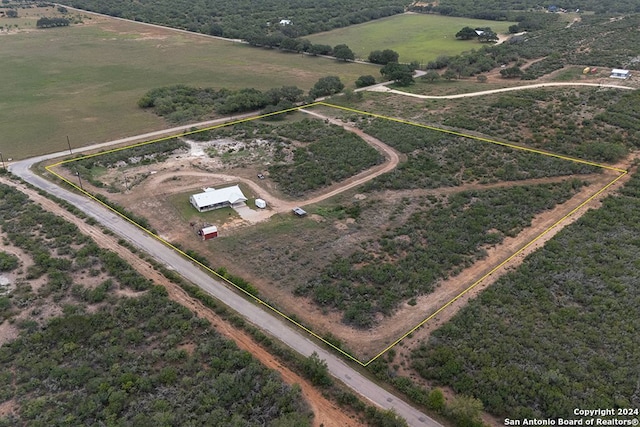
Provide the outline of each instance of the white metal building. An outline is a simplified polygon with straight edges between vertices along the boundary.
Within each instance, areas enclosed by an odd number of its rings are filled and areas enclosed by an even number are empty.
[[[612,69],[610,77],[611,78],[627,79],[631,76],[629,70],[617,69]]]
[[[248,200],[247,199],[242,192],[238,185],[219,189],[209,188],[205,188],[203,193],[195,194],[190,197],[190,203],[200,212],[204,212],[225,207],[236,207],[241,205]]]

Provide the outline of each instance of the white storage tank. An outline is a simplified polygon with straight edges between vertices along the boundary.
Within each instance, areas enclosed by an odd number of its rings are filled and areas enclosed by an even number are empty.
[[[265,200],[257,198],[256,200],[255,198],[255,203],[256,207],[262,209],[266,208],[267,205]]]

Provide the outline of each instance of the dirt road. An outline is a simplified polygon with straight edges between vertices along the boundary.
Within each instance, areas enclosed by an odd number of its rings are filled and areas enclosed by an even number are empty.
[[[518,86],[468,93],[452,95],[425,95],[417,94],[391,89],[384,85],[377,85],[374,87],[368,88],[369,91],[378,92],[384,92],[397,94],[422,99],[456,99],[481,96],[505,92],[524,90],[539,88],[567,86],[580,87],[578,86],[605,88],[627,90],[635,90],[636,88],[626,86],[610,84],[584,83],[541,83],[522,86]]]
[[[278,371],[286,383],[300,385],[303,394],[314,413],[314,426],[340,427],[345,426],[361,426],[360,422],[355,419],[335,404],[327,400],[311,383],[288,368],[259,344],[249,335],[243,331],[236,328],[197,300],[191,297],[181,288],[167,279],[149,264],[127,249],[118,244],[118,237],[104,234],[100,227],[88,225],[84,220],[80,219],[53,201],[40,195],[35,191],[5,178],[0,178],[0,183],[15,187],[44,209],[55,214],[76,225],[82,233],[91,237],[100,247],[117,253],[141,274],[151,280],[156,284],[166,288],[170,299],[188,308],[199,317],[208,319],[215,330],[236,343],[239,348],[249,352],[268,368]]]
[[[245,219],[251,222],[258,222],[263,221],[278,213],[290,212],[294,207],[300,207],[317,203],[359,186],[375,178],[396,168],[400,161],[399,153],[386,144],[357,128],[341,121],[306,109],[301,109],[300,111],[342,127],[346,130],[355,134],[374,148],[384,156],[385,162],[361,172],[350,178],[335,184],[304,200],[292,201],[282,199],[261,186],[253,180],[233,175],[206,172],[173,170],[164,172],[158,172],[145,180],[137,191],[143,194],[169,194],[168,187],[177,177],[185,176],[194,177],[206,177],[212,180],[219,180],[223,182],[241,182],[245,184],[269,203],[269,210],[263,210],[253,213],[251,217]]]

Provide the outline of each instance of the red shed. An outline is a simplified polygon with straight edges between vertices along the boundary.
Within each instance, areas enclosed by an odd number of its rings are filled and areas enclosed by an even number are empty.
[[[208,240],[212,238],[214,238],[218,236],[218,231],[216,226],[209,226],[201,229],[199,234],[201,235],[203,240]]]

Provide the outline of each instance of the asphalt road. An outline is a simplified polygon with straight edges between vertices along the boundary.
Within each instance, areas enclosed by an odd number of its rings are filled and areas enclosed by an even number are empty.
[[[69,154],[62,152],[19,161],[11,164],[9,170],[31,184],[74,205],[118,235],[199,286],[240,314],[249,321],[280,340],[302,355],[308,356],[315,352],[327,362],[330,373],[372,403],[382,408],[392,409],[406,420],[412,426],[425,426],[434,427],[442,425],[379,386],[358,372],[340,357],[320,346],[301,330],[273,312],[239,294],[222,283],[214,279],[160,241],[105,207],[81,195],[68,191],[45,179],[31,172],[30,167],[35,163]],[[132,136],[131,140],[141,139]],[[109,146],[108,142],[100,146]],[[112,143],[124,142],[119,140]]]

